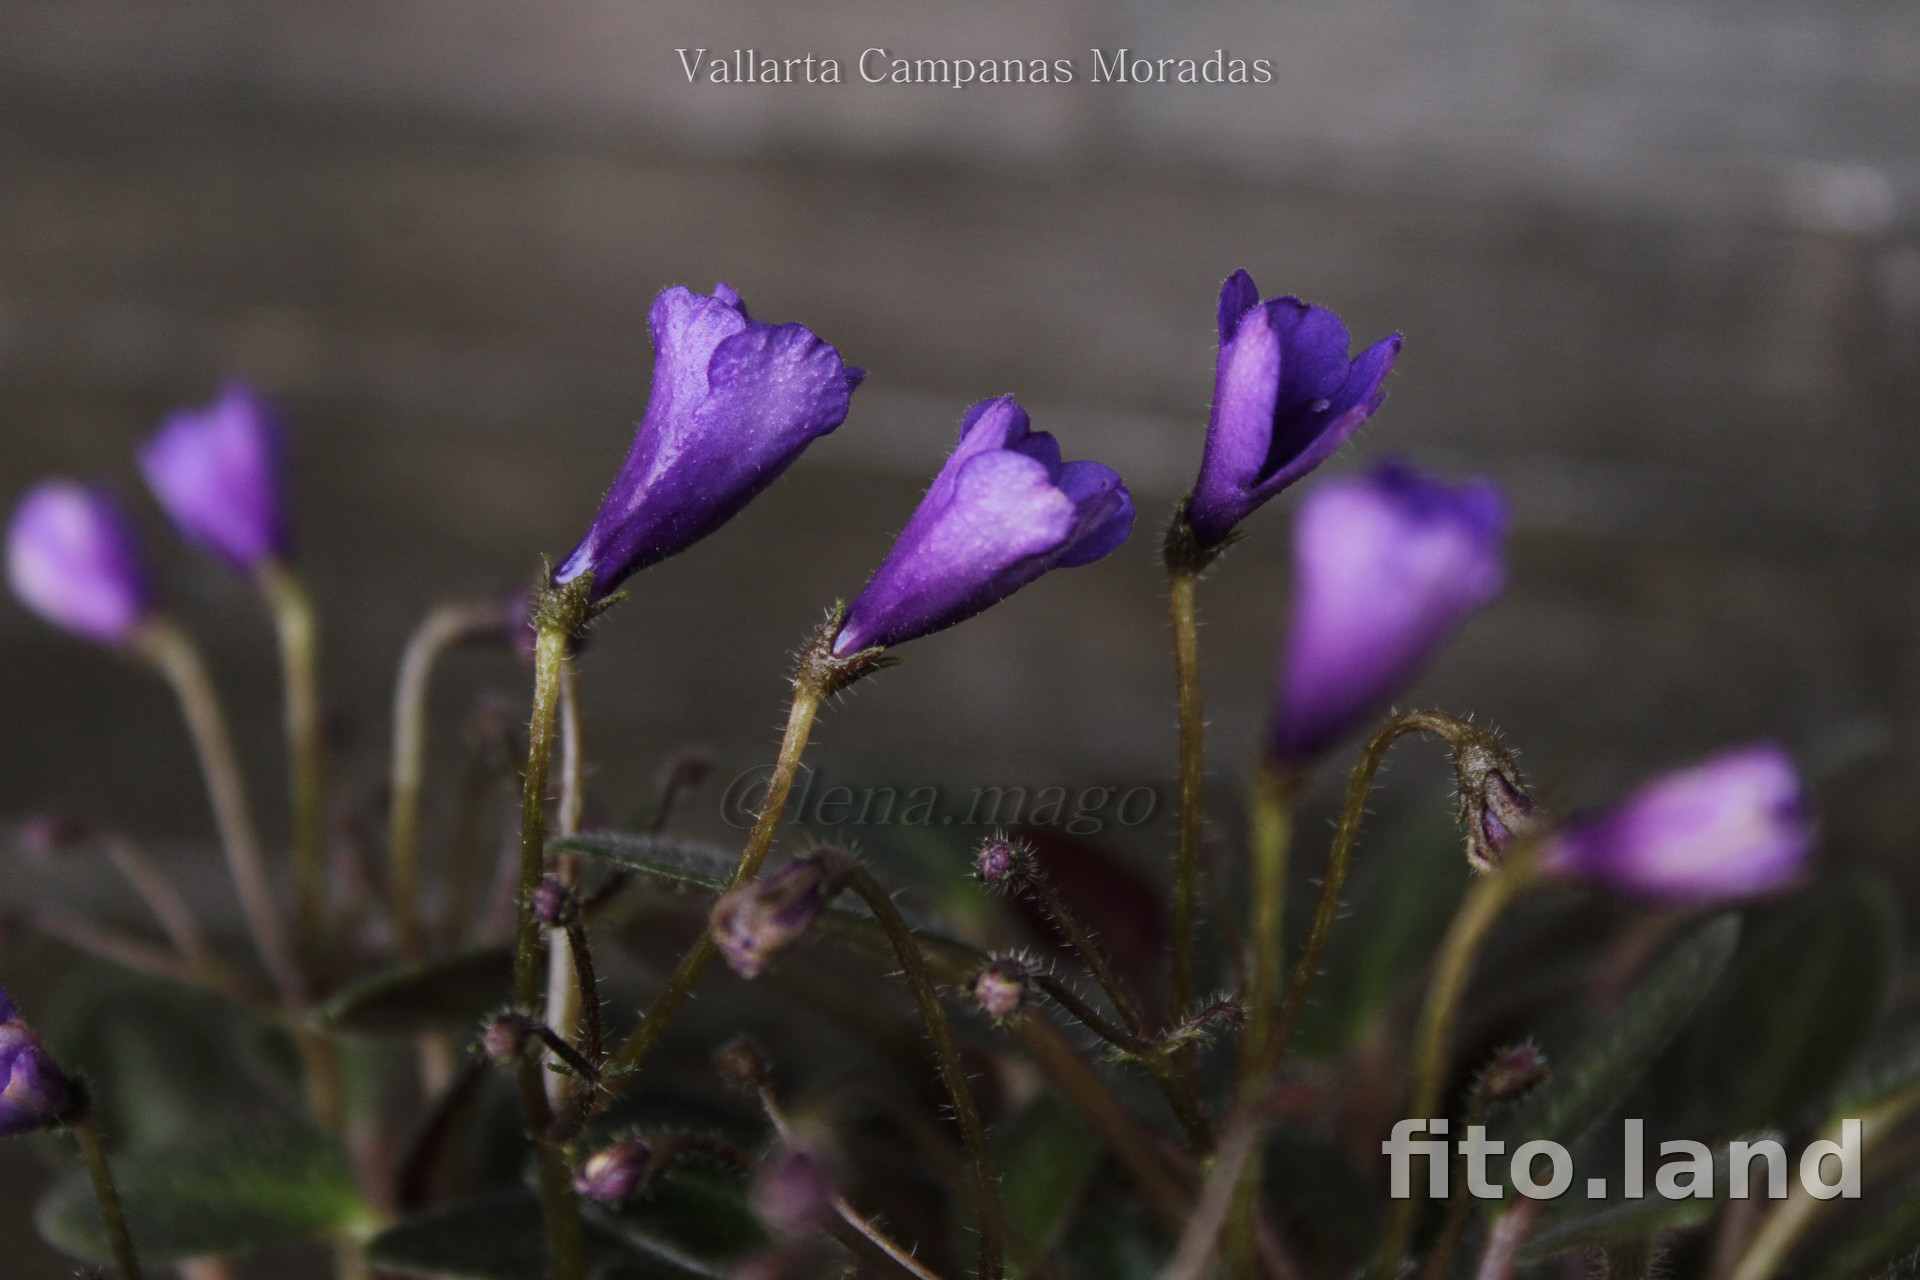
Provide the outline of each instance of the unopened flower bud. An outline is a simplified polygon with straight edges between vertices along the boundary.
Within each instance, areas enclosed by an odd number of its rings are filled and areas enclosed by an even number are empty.
[[[248,385],[232,381],[212,403],[174,411],[141,449],[138,462],[152,492],[187,540],[220,557],[241,572],[251,572],[264,563],[286,557],[291,545],[284,480],[286,446],[284,425],[276,409]]]
[[[715,1069],[722,1081],[749,1094],[755,1093],[766,1086],[770,1078],[770,1068],[760,1048],[749,1038],[742,1036],[731,1041],[715,1053],[713,1061]]]
[[[4,991],[0,991],[0,1136],[12,1136],[55,1125],[69,1117],[83,1096],[78,1087],[63,1073],[41,1045],[34,1031],[22,1020]]]
[[[608,1207],[618,1207],[658,1169],[657,1155],[652,1144],[640,1137],[633,1137],[611,1144],[590,1155],[575,1173],[572,1186],[579,1195]]]
[[[1474,741],[1457,748],[1455,760],[1459,798],[1459,818],[1467,844],[1467,858],[1477,871],[1488,872],[1498,867],[1511,843],[1532,833],[1541,823],[1534,803],[1518,783],[1518,770],[1509,753],[1492,738],[1485,741]]]
[[[819,1229],[831,1218],[836,1191],[829,1170],[820,1159],[799,1148],[786,1148],[762,1165],[752,1185],[751,1202],[756,1213],[769,1228],[785,1236],[802,1236]]]
[[[1017,1014],[1025,1003],[1029,983],[1027,975],[1021,968],[1007,962],[998,962],[982,970],[971,980],[970,991],[975,1001],[987,1015],[997,1021],[1003,1021]]]
[[[503,1066],[514,1063],[524,1051],[535,1030],[533,1020],[523,1013],[509,1011],[498,1014],[488,1021],[482,1032],[481,1045],[487,1056],[497,1064]]]
[[[1007,884],[1024,872],[1028,859],[1027,853],[1017,844],[1003,835],[995,835],[981,846],[976,856],[975,870],[980,880],[988,886],[997,887]]]
[[[50,480],[35,487],[20,502],[9,525],[7,547],[9,580],[21,602],[52,624],[94,642],[115,647],[127,644],[156,611],[156,602],[131,521],[116,501],[102,493],[65,480]]]
[[[1509,1102],[1521,1098],[1544,1082],[1550,1073],[1545,1054],[1530,1041],[1500,1051],[1483,1073],[1477,1088],[1489,1103]]]
[[[714,940],[730,966],[743,977],[751,979],[761,974],[771,957],[803,936],[843,885],[843,877],[835,874],[824,857],[810,856],[795,861],[767,877],[730,891],[717,902],[710,921]]]
[[[564,883],[550,876],[542,879],[535,889],[533,896],[533,909],[535,917],[540,923],[549,927],[568,927],[577,919],[578,909],[577,899]]]

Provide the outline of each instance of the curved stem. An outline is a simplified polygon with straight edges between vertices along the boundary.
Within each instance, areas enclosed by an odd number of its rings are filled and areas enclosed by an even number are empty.
[[[585,1255],[580,1204],[572,1187],[571,1175],[564,1149],[548,1137],[553,1117],[544,1092],[542,1054],[530,1048],[517,1063],[517,1082],[528,1134],[534,1154],[549,1270],[552,1280],[585,1280]]]
[[[101,845],[105,854],[139,896],[178,952],[194,969],[210,979],[216,979],[223,974],[219,961],[207,943],[194,912],[169,879],[139,847],[122,835],[109,833],[102,837]]]
[[[1146,1021],[1098,945],[1043,874],[1036,869],[1021,882],[1106,994],[1134,1036],[1144,1039],[1148,1034]]]
[[[784,810],[817,713],[825,694],[811,683],[797,681],[779,753],[761,808],[727,888],[735,888],[756,876],[764,862]],[[645,1014],[640,1024],[628,1035],[610,1061],[607,1074],[618,1079],[628,1078],[652,1049],[717,952],[709,931],[703,931],[699,940],[683,956],[678,966]],[[614,1095],[603,1088],[596,1104],[596,1111]]]
[[[122,1280],[140,1280],[141,1273],[120,1201],[97,1127],[90,1114],[83,1114],[69,1126],[80,1147],[101,1213],[104,1229]]]
[[[924,956],[887,891],[864,868],[856,864],[850,868],[848,887],[867,903],[891,942],[922,1015],[951,1102],[967,1159],[979,1234],[979,1280],[1000,1280],[1004,1273],[1002,1213],[997,1184],[979,1110]]]
[[[390,767],[389,888],[396,932],[403,953],[416,957],[424,953],[425,943],[419,903],[419,828],[430,719],[428,698],[433,671],[445,653],[466,639],[499,630],[504,624],[504,608],[496,602],[442,604],[434,608],[409,637],[398,668],[394,692],[392,754]]]
[[[569,628],[544,621],[537,632],[534,687],[523,787],[513,1003],[520,1010],[534,1015],[539,994],[539,924],[534,914],[534,895],[545,868],[547,786],[562,681],[569,640]]]
[[[1236,1122],[1227,1130],[1197,1205],[1187,1221],[1174,1254],[1161,1271],[1157,1280],[1200,1280],[1204,1276],[1218,1236],[1240,1198],[1240,1189],[1265,1129],[1264,1119],[1251,1108],[1243,1108]]]
[[[1427,732],[1451,741],[1465,725],[1452,717],[1429,711],[1409,711],[1390,718],[1365,745],[1351,772],[1307,942],[1293,972],[1272,1037],[1260,1062],[1260,1076],[1270,1074],[1279,1064],[1305,1010],[1306,997],[1318,972],[1339,915],[1341,897],[1373,784],[1388,749],[1399,738],[1413,732]]]
[[[1541,1201],[1522,1199],[1502,1211],[1489,1228],[1481,1256],[1476,1265],[1474,1280],[1511,1280],[1517,1268],[1519,1251],[1541,1214]]]
[[[280,645],[285,691],[285,731],[289,751],[298,933],[310,960],[316,960],[324,946],[325,914],[325,757],[319,689],[317,619],[311,598],[296,574],[286,565],[269,559],[257,571],[258,582],[270,606]]]
[[[583,986],[579,978],[583,963],[591,973],[591,958],[583,952],[585,932],[568,929],[549,929],[545,1015],[547,1024],[570,1043],[581,1043],[581,1014],[591,983]],[[560,687],[559,732],[561,755],[561,782],[555,829],[560,838],[578,835],[584,803],[584,764],[576,672],[570,663],[562,667]],[[556,1111],[564,1111],[576,1085],[572,1077],[550,1071],[545,1082],[549,1099]],[[577,866],[573,854],[560,853],[554,858],[554,874],[571,892],[577,885]],[[600,1055],[597,1028],[587,1059],[597,1065]]]
[[[1200,852],[1204,796],[1205,737],[1204,711],[1200,679],[1195,596],[1199,572],[1169,566],[1169,600],[1174,635],[1179,714],[1179,813],[1174,885],[1175,893],[1171,959],[1170,998],[1175,1018],[1182,1017],[1193,999]]]
[[[1788,1198],[1772,1206],[1729,1280],[1769,1280],[1783,1265],[1798,1242],[1828,1202],[1811,1197],[1803,1183],[1796,1181]],[[1879,1139],[1905,1119],[1920,1103],[1920,1086],[1912,1086],[1860,1114],[1860,1147],[1863,1158]],[[1836,1121],[1820,1137],[1837,1143],[1842,1138],[1841,1121]]]
[[[1443,940],[1425,998],[1415,1039],[1408,1117],[1437,1118],[1457,1011],[1480,951],[1494,923],[1530,878],[1530,857],[1525,849],[1515,849],[1501,869],[1481,877],[1471,888]],[[1397,1274],[1412,1235],[1417,1198],[1411,1197],[1394,1202],[1381,1242],[1368,1274],[1370,1280],[1384,1280]]]
[[[1274,1027],[1284,962],[1284,923],[1288,862],[1293,827],[1292,816],[1293,783],[1290,775],[1274,765],[1261,766],[1254,777],[1250,824],[1252,943],[1246,1028],[1242,1038],[1239,1087],[1243,1094],[1256,1087],[1265,1074],[1268,1041]]]
[[[290,1009],[304,1003],[308,987],[288,940],[262,856],[260,843],[222,707],[197,646],[173,620],[161,618],[142,628],[134,643],[170,683],[180,704],[199,759],[227,864],[253,941],[282,999]]]

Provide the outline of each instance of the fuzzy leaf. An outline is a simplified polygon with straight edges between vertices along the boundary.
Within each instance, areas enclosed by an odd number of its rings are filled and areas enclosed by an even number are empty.
[[[1709,1218],[1719,1207],[1718,1200],[1693,1198],[1671,1200],[1654,1193],[1641,1199],[1612,1201],[1593,1209],[1570,1211],[1549,1216],[1529,1237],[1519,1256],[1522,1264],[1541,1261],[1571,1250],[1590,1250],[1639,1241],[1661,1231],[1698,1224]],[[1724,1186],[1724,1176],[1716,1177],[1716,1186]]]
[[[1638,984],[1620,1008],[1607,1016],[1602,1026],[1555,1071],[1551,1081],[1519,1108],[1502,1128],[1512,1150],[1522,1141],[1544,1137],[1572,1147],[1622,1098],[1684,1026],[1726,968],[1734,952],[1740,932],[1739,916],[1727,913],[1708,921],[1678,945]]]
[[[345,1153],[333,1139],[296,1120],[262,1119],[167,1147],[114,1156],[111,1165],[139,1255],[155,1262],[210,1255],[227,1255],[352,1228],[372,1217],[356,1190]],[[91,1186],[77,1171],[62,1178],[42,1200],[35,1219],[43,1236],[58,1247],[87,1260],[106,1261],[109,1256]]]
[[[469,1032],[484,1015],[504,1004],[510,992],[513,960],[511,948],[503,945],[465,951],[449,956],[403,964],[346,987],[321,1006],[312,1016],[327,1029],[378,1035],[404,1035],[432,1028]]]

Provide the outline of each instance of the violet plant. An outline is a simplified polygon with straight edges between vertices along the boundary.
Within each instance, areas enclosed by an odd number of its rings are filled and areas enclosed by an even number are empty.
[[[399,661],[382,867],[368,884],[330,872],[352,834],[329,827],[341,791],[320,732],[317,619],[292,558],[287,431],[276,408],[242,384],[170,417],[138,456],[147,485],[184,538],[255,581],[278,629],[285,686],[290,848],[264,846],[212,678],[184,624],[165,611],[127,515],[102,491],[50,480],[21,498],[7,534],[10,584],[48,623],[158,671],[181,703],[252,952],[238,955],[130,836],[43,814],[16,828],[24,855],[106,857],[153,918],[157,938],[44,902],[16,912],[30,930],[137,979],[57,1002],[45,1041],[0,994],[0,1135],[71,1134],[82,1156],[40,1205],[42,1233],[83,1261],[233,1280],[263,1246],[321,1243],[342,1280],[387,1274],[502,1280],[792,1280],[829,1276],[1061,1280],[1560,1275],[1597,1254],[1611,1276],[1876,1276],[1920,1244],[1914,1133],[1920,1066],[1886,895],[1855,879],[1816,875],[1809,790],[1784,748],[1751,744],[1652,777],[1607,809],[1565,817],[1535,798],[1502,736],[1462,715],[1392,706],[1506,582],[1507,502],[1488,481],[1447,482],[1396,460],[1317,482],[1294,510],[1292,601],[1268,736],[1244,775],[1245,823],[1207,804],[1196,588],[1256,509],[1327,461],[1381,405],[1398,335],[1351,356],[1346,328],[1324,307],[1260,296],[1244,271],[1221,289],[1215,399],[1197,482],[1166,528],[1179,716],[1179,811],[1165,886],[1106,849],[1032,829],[988,832],[914,856],[817,840],[785,819],[815,720],[835,694],[897,662],[895,649],[971,619],[1045,576],[1114,554],[1133,530],[1133,496],[1113,469],[1063,455],[1009,395],[976,403],[922,502],[851,606],[834,603],[797,653],[785,730],[743,848],[726,850],[676,835],[676,806],[706,768],[676,759],[638,830],[588,829],[577,657],[586,632],[644,567],[695,548],[846,417],[863,374],[805,327],[757,322],[734,291],[665,290],[653,306],[654,388],[628,457],[580,544],[525,591],[431,608]],[[1481,1192],[1482,1166],[1437,1141],[1395,1151],[1409,1120],[1513,1149],[1559,1143],[1586,1172],[1616,1159],[1604,1121],[1627,1114],[1678,1140],[1787,1140],[1867,1156],[1864,1197],[1737,1198],[1730,1168],[1685,1197]],[[497,705],[478,719],[449,832],[427,823],[428,694],[439,659],[460,643],[489,640],[521,653],[533,675],[524,737]],[[1455,782],[1451,824],[1361,840],[1389,748],[1415,734],[1445,745]],[[518,779],[520,805],[503,876],[484,867],[492,796]],[[1296,829],[1332,809],[1325,858],[1295,859]],[[1329,774],[1358,739],[1344,788]],[[1405,1177],[1442,1193],[1394,1196]]]

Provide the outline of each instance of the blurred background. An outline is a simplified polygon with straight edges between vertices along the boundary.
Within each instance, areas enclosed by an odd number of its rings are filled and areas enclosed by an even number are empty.
[[[1510,593],[1469,628],[1415,696],[1497,723],[1554,805],[1594,801],[1639,775],[1735,738],[1782,737],[1820,783],[1829,861],[1873,864],[1910,893],[1920,667],[1920,8],[1881,0],[1492,0],[1151,4],[1135,0],[830,3],[370,0],[0,0],[0,502],[49,471],[103,479],[139,503],[169,595],[211,647],[270,827],[278,826],[277,674],[269,633],[245,585],[167,539],[129,457],[163,412],[242,374],[281,399],[295,425],[302,559],[326,607],[326,666],[350,794],[377,805],[393,660],[433,601],[516,586],[578,538],[625,451],[649,384],[648,304],[664,285],[732,283],[763,319],[802,321],[872,372],[847,423],[720,535],[643,577],[598,634],[583,671],[597,814],[625,818],[670,751],[701,744],[731,773],[771,754],[788,654],[833,598],[855,592],[906,517],[970,402],[1013,391],[1068,452],[1120,468],[1143,511],[1134,543],[1098,566],[1054,576],[973,623],[922,643],[825,720],[815,758],[828,772],[947,783],[1168,783],[1175,717],[1156,535],[1197,465],[1211,387],[1214,290],[1232,268],[1337,309],[1359,341],[1407,335],[1389,403],[1331,470],[1388,452],[1505,484],[1517,510]],[[140,832],[190,877],[211,831],[178,718],[156,680],[51,630],[0,601],[0,816],[53,805]],[[1218,821],[1232,830],[1234,780],[1259,735],[1286,593],[1286,501],[1260,514],[1202,594]],[[868,46],[906,57],[1072,57],[1076,84],[989,87],[687,84],[675,48],[856,60]],[[1090,84],[1091,50],[1271,58],[1269,86]],[[449,668],[436,732],[452,743],[480,691],[522,694],[512,658],[475,652]],[[1413,747],[1392,777],[1406,803],[1441,804],[1439,766]],[[58,875],[8,866],[7,895],[41,893]],[[21,1252],[23,1276],[67,1274],[53,1255]],[[27,1209],[2,1195],[9,1245]]]

